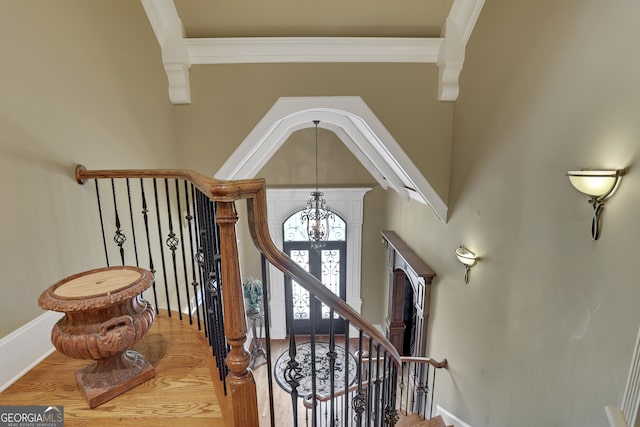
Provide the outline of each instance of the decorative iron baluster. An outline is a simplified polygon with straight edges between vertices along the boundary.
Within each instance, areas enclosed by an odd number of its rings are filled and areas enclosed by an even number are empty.
[[[412,368],[415,369],[415,364],[408,363],[403,365],[403,371],[405,371],[404,367],[406,364],[406,382],[405,380],[406,388],[406,395],[405,410],[407,414],[413,411],[414,398],[415,390],[415,371],[413,378],[411,378]],[[402,397],[400,397],[400,402],[402,402]],[[411,399],[411,407],[410,405],[409,400]],[[401,373],[401,380],[402,378],[402,372]]]
[[[189,285],[187,267],[184,243],[184,234],[182,224],[180,220],[177,222],[179,223],[180,241],[180,245],[182,256],[182,262],[184,278],[184,282],[186,297],[186,301],[189,320],[190,325],[193,324],[191,304],[191,298],[189,289]],[[179,183],[177,179],[175,181],[176,199],[178,216],[179,220],[182,210],[181,205]]]
[[[385,417],[391,427],[395,426],[396,423],[399,417],[396,407],[396,400],[397,374],[397,366],[393,362],[392,358],[388,358],[390,367],[389,372],[390,372],[389,385],[389,390],[388,403],[386,412]],[[385,356],[386,358],[386,351]]]
[[[193,258],[198,267],[198,277],[200,281],[200,285],[198,289],[198,283],[194,281],[194,285],[199,291],[201,304],[203,327],[205,337],[209,339],[208,321],[206,311],[206,299],[204,285],[205,281],[204,274],[204,255],[202,247],[202,237],[205,232],[200,228],[201,220],[200,221],[201,214],[199,211],[200,201],[196,192],[195,186],[191,184],[191,190],[193,210],[195,232],[194,230],[195,243],[197,250]]]
[[[367,401],[366,424],[367,426],[371,425],[371,412],[372,404],[373,378],[373,374],[372,351],[373,341],[371,337],[369,337],[368,342],[367,357],[368,355],[367,374],[367,384],[366,391]]]
[[[426,371],[426,373],[424,381],[424,386],[423,401],[421,411],[422,409],[422,415],[425,419],[426,417],[426,410],[428,401],[429,393],[430,389],[429,391],[428,383],[429,377],[430,366],[427,362],[424,367]]]
[[[116,231],[113,240],[118,245],[121,258],[122,265],[125,265],[124,252],[124,243],[126,240],[126,236],[121,230],[121,225],[117,207],[116,199],[116,195],[115,184],[113,177],[111,181],[114,208]]]
[[[316,382],[317,378],[316,371],[316,333],[317,301],[314,294],[310,292],[309,294],[310,298],[310,314],[311,318],[310,327],[311,360],[311,375],[312,411],[311,418],[313,426],[316,426],[317,420],[317,386]]]
[[[193,238],[194,230],[194,218],[191,214],[191,204],[189,194],[190,192],[188,183],[185,179],[184,183],[184,187],[186,211],[185,220],[186,220],[189,233],[189,241],[192,279],[191,284],[194,290],[195,308],[198,330],[201,330],[200,312],[198,306],[198,288],[199,284],[196,278],[196,264],[194,248],[194,236]],[[185,269],[185,287],[189,281],[186,275],[186,266]],[[190,323],[192,320],[191,309],[190,311]],[[186,295],[189,295],[188,290]],[[183,254],[184,256],[184,249]]]
[[[268,270],[265,257],[261,255],[262,271],[262,282],[263,290],[262,294],[264,314],[265,330],[265,341],[267,366],[268,386],[269,397],[270,419],[270,423],[271,427],[275,427],[275,411],[274,404],[273,381],[273,370],[271,354],[271,347],[270,328],[267,326],[270,325],[270,311],[268,295],[267,276],[267,272]]]
[[[298,392],[297,388],[301,385],[299,381],[303,376],[302,373],[302,368],[296,360],[297,352],[296,348],[295,331],[292,310],[287,310],[287,322],[289,326],[289,360],[283,374],[285,380],[291,388],[290,396],[291,396],[292,409],[293,427],[298,427]]]
[[[163,273],[164,285],[168,316],[172,317],[168,285],[166,270],[166,266],[164,254],[164,246],[162,240],[162,234],[163,236],[160,214],[158,195],[157,185],[157,181],[154,177],[153,181],[155,205],[158,230],[158,243],[160,248],[161,256],[161,262]]]
[[[435,384],[436,370],[434,367],[433,372],[432,382],[431,389],[431,396],[430,413],[429,417],[431,418],[432,417],[433,409],[433,403],[435,395]]]
[[[362,384],[362,374],[363,356],[362,352],[363,348],[363,331],[360,329],[358,339],[358,359],[356,376],[357,386],[357,391],[354,396],[352,402],[353,409],[354,409],[356,425],[362,425],[362,415],[365,409],[365,398],[363,393]]]
[[[228,349],[224,332],[224,324],[222,306],[222,284],[219,267],[220,259],[218,236],[215,218],[215,203],[210,200],[201,192],[197,190],[197,216],[200,232],[200,243],[203,257],[204,289],[204,303],[206,311],[206,326],[208,330],[208,335],[213,354],[215,356],[221,380],[224,384],[226,394],[226,376],[228,372],[228,368],[225,362],[228,353]]]
[[[94,178],[96,192],[97,202],[100,221],[104,249],[107,267],[110,266],[107,246],[103,215],[102,210],[100,197],[98,180]]]
[[[405,375],[408,371],[408,369],[405,362],[403,362],[402,365],[401,375],[399,388],[400,390],[399,403],[400,407],[400,411],[402,411],[402,404],[405,394],[404,395],[405,383],[405,378],[404,380]],[[406,413],[406,409],[405,407],[405,411]],[[408,379],[408,374],[407,377]]]
[[[330,413],[331,427],[335,426],[336,422],[335,405],[335,364],[337,356],[337,352],[335,350],[335,334],[334,311],[333,307],[330,307],[329,328],[329,351],[327,352],[327,356],[329,363],[330,394]],[[347,365],[346,369],[348,369]]]
[[[144,186],[144,182],[143,178],[140,178],[140,182],[142,203],[142,212],[146,235],[146,239],[148,251],[149,263],[149,270],[155,275],[156,271],[154,267],[150,237],[149,229],[148,216],[148,209],[145,192]],[[156,314],[159,314],[158,298],[157,294],[156,283],[155,279],[152,284]]]
[[[165,242],[171,251],[171,256],[173,268],[174,282],[175,285],[179,319],[182,320],[182,307],[180,295],[176,259],[176,251],[178,247],[179,240],[174,232],[173,227],[172,213],[169,190],[168,179],[164,178],[165,188],[165,193],[167,208],[169,230],[169,234]]]
[[[139,261],[137,243],[135,228],[134,222],[133,209],[133,205],[131,195],[130,183],[129,178],[126,178],[126,183],[128,199],[130,218],[132,230],[133,241],[134,251],[136,264],[139,268]]]
[[[345,345],[345,359],[344,364],[345,368],[344,383],[344,388],[345,392],[344,397],[344,411],[343,420],[350,420],[350,407],[349,403],[350,399],[348,389],[349,391],[349,368],[348,370],[349,362],[348,358],[349,356],[349,330],[350,322],[347,320],[345,320],[345,331],[344,335]]]
[[[380,394],[381,382],[382,382],[380,372],[380,347],[379,343],[376,347],[376,354],[375,358],[376,362],[376,378],[374,382],[375,388],[375,403],[374,422],[374,426],[379,426],[382,420],[381,411],[383,407],[381,404],[381,398]]]

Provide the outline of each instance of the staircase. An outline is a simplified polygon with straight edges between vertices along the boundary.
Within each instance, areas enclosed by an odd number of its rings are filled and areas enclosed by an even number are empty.
[[[268,230],[265,180],[219,181],[189,170],[88,170],[79,164],[76,168],[76,181],[81,184],[94,180],[99,218],[96,236],[101,236],[107,264],[134,265],[149,269],[155,276],[152,299],[157,312],[164,306],[170,316],[175,307],[181,321],[184,316],[208,337],[220,374],[230,395],[235,425],[244,427],[304,425],[317,426],[445,426],[440,417],[424,420],[432,412],[436,370],[448,368],[446,360],[438,362],[428,358],[401,358],[393,344],[376,328],[275,245]],[[300,337],[291,329],[285,351],[288,361],[277,383],[272,376],[279,353],[272,354],[269,328],[265,328],[264,342],[268,379],[258,390],[250,365],[252,356],[247,350],[247,323],[240,267],[236,224],[239,218],[234,204],[246,200],[250,236],[265,262],[269,263],[308,291],[309,298],[328,306],[329,332],[321,337],[316,333],[316,325],[311,321],[310,334]],[[344,372],[341,381],[319,382],[316,363],[324,363],[325,378],[337,378],[337,372]],[[264,324],[270,324],[267,282],[263,279]],[[274,403],[274,390],[280,392],[284,389],[291,404]],[[297,354],[302,343],[310,346],[310,356],[304,360]],[[322,345],[329,347],[324,359],[316,362],[315,351]],[[336,333],[338,322],[344,322],[344,333]],[[306,379],[301,367],[305,362],[309,367]],[[410,414],[397,421],[398,414]]]
[[[403,417],[396,423],[396,427],[454,427],[452,426],[446,426],[441,416],[437,416],[433,418],[426,420],[418,414],[411,414],[411,415]]]

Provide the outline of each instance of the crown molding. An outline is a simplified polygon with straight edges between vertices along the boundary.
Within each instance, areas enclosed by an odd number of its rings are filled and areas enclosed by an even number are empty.
[[[444,101],[455,101],[459,92],[459,75],[463,66],[465,49],[485,0],[454,0],[441,37],[437,38],[311,37],[223,38],[186,38],[181,21],[173,0],[141,0],[143,6],[162,51],[162,59],[169,83],[169,93],[172,104],[190,104],[189,70],[192,64],[282,63],[321,62],[360,62],[433,63],[439,66],[439,82],[438,99]]]

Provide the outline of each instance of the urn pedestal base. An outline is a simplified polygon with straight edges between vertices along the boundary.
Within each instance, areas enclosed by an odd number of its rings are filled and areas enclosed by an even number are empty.
[[[139,385],[155,376],[154,368],[137,350],[128,350],[121,355],[105,360],[98,361],[87,367],[76,371],[76,379],[91,409],[92,409]]]
[[[140,353],[132,348],[144,335],[152,325],[155,313],[150,304],[142,298],[141,293],[153,283],[152,272],[135,267],[122,266],[92,270],[63,279],[45,291],[39,299],[40,307],[62,312],[66,315],[52,328],[52,342],[58,351],[70,357],[96,361],[90,365],[76,372],[76,380],[89,405],[93,409],[155,376],[153,367]]]

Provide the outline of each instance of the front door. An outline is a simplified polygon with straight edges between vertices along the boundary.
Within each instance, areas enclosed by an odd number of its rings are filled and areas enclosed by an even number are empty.
[[[300,211],[285,221],[284,227],[285,235],[283,247],[285,253],[291,257],[297,264],[317,278],[326,287],[342,299],[346,300],[346,257],[345,222],[336,215],[336,219],[331,223],[329,238],[325,247],[317,251],[311,248],[310,243],[304,239],[304,229],[301,229],[302,223],[299,219]],[[309,292],[294,281],[285,276],[285,302],[288,334],[293,329],[297,335],[303,335],[310,334],[312,321],[317,334],[326,334],[330,332],[330,308],[315,298],[311,299]],[[334,313],[333,327],[335,333],[344,333],[344,321]]]

